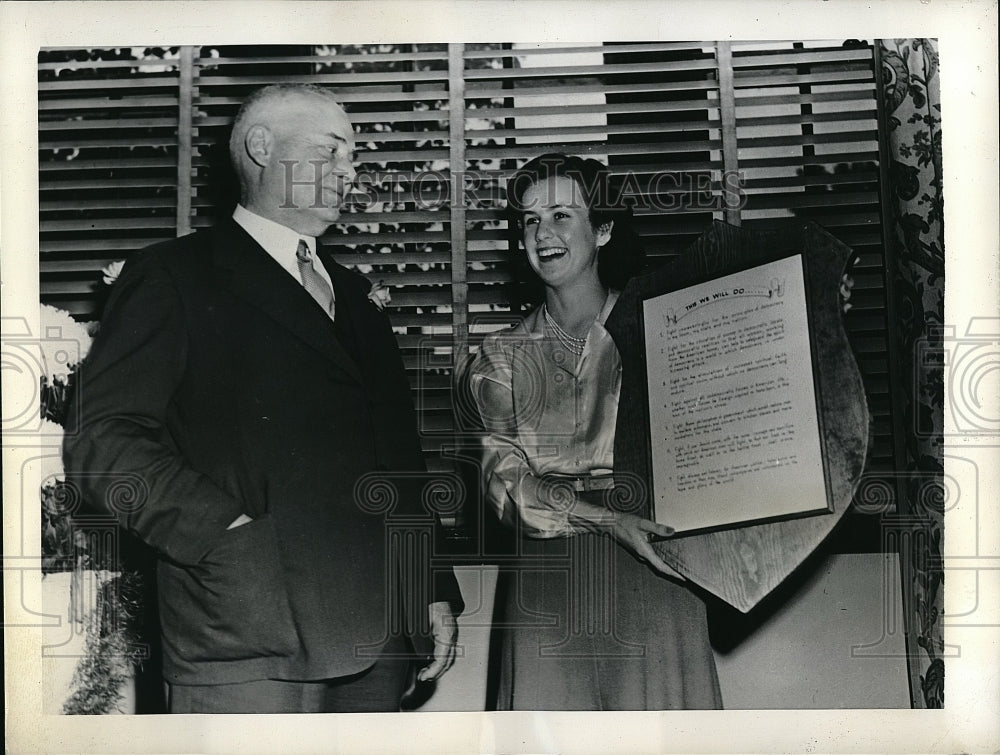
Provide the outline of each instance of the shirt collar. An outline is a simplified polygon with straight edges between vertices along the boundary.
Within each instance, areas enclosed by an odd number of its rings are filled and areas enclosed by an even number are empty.
[[[295,254],[300,239],[306,242],[314,254],[317,248],[317,241],[315,237],[301,234],[290,228],[256,214],[241,205],[237,205],[233,214],[233,220],[243,228],[258,244],[288,272],[298,280],[299,276]]]
[[[608,295],[591,328],[590,334],[602,334],[607,333],[605,324],[620,296],[621,292],[610,288]],[[524,319],[523,326],[534,338],[544,338],[546,325],[542,313],[542,307],[538,306]]]
[[[610,289],[604,305],[595,322],[603,330],[605,324],[620,296],[620,291]]]

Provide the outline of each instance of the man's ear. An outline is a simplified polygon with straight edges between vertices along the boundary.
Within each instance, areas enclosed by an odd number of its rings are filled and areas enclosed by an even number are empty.
[[[268,128],[262,124],[255,124],[247,130],[244,142],[245,150],[252,161],[259,166],[264,167],[269,163],[273,144],[273,136]]]
[[[596,240],[598,248],[602,247],[609,242],[613,231],[614,221],[610,221],[599,226],[596,230]]]

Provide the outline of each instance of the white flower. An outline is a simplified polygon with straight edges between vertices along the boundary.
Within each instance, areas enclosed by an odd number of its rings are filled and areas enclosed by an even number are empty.
[[[41,331],[39,341],[43,363],[44,374],[48,377],[50,383],[58,378],[65,382],[68,375],[84,358],[89,350],[92,340],[86,327],[72,318],[69,313],[51,306],[42,304],[41,309]]]
[[[51,485],[57,481],[61,482],[65,480],[65,472],[60,453],[41,457],[41,486]],[[61,448],[64,431],[59,424],[43,418],[39,431],[39,435],[45,438],[46,445],[58,439]]]
[[[381,280],[377,283],[373,284],[368,294],[368,298],[381,312],[391,301],[391,296],[389,288]]]
[[[103,281],[106,285],[113,285],[119,276],[125,263],[125,260],[120,260],[112,262],[102,269]]]

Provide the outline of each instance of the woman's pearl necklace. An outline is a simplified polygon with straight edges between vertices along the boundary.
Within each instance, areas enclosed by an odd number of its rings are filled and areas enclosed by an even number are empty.
[[[586,342],[586,337],[582,338],[578,338],[565,331],[555,320],[550,314],[546,305],[543,304],[543,313],[546,321],[552,329],[563,346],[578,356],[582,355]]]
[[[578,338],[564,330],[548,311],[547,304],[543,303],[542,309],[545,320],[554,332],[562,345],[577,356],[582,356],[588,337]],[[608,293],[606,293],[605,301],[592,322],[596,322],[600,314],[607,302]]]

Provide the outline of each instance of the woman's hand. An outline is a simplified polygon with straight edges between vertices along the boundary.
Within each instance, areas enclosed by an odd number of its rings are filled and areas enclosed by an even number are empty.
[[[616,540],[630,551],[641,561],[646,563],[659,572],[665,575],[676,579],[685,580],[685,578],[664,562],[657,553],[650,542],[651,537],[667,538],[674,534],[674,530],[668,526],[650,521],[629,513],[615,512],[615,523],[611,526],[611,531]]]

